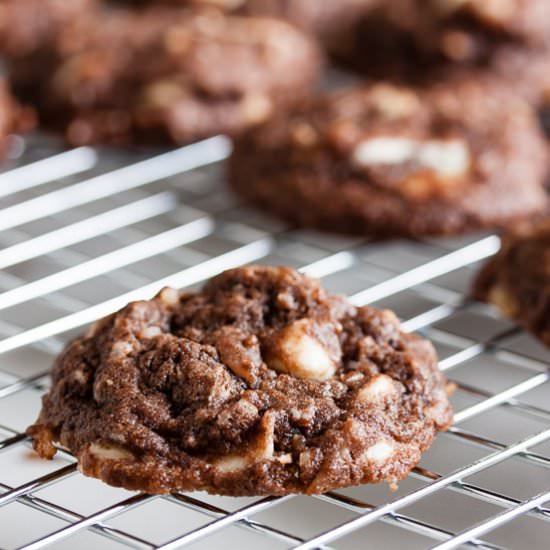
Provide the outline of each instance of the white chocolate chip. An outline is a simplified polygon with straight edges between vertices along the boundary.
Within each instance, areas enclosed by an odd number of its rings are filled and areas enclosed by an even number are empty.
[[[141,336],[144,338],[152,338],[161,334],[162,334],[162,331],[160,327],[156,326],[150,326],[148,327],[147,327],[141,331]]]
[[[230,454],[217,460],[214,464],[221,471],[225,473],[238,471],[243,469],[250,465],[263,460],[268,460],[274,458],[274,439],[275,417],[272,413],[268,412],[262,417],[260,425],[260,432],[256,439],[246,451],[242,454]]]
[[[290,453],[285,453],[276,457],[276,459],[279,463],[284,464],[291,464],[293,461],[292,454]]]
[[[416,146],[415,142],[406,138],[384,137],[373,138],[360,142],[354,151],[353,156],[355,161],[360,165],[383,164],[399,164],[411,160],[414,156]]]
[[[216,461],[216,466],[221,472],[225,473],[229,473],[238,471],[243,469],[249,464],[248,457],[244,456],[234,455],[230,455]]]
[[[380,164],[385,165],[394,165],[409,162],[413,162],[421,167],[431,169],[443,176],[450,177],[455,177],[465,173],[470,164],[470,154],[464,142],[457,140],[440,141],[434,140],[422,142],[402,137],[379,137],[361,141],[353,151],[353,161],[360,165],[365,166]]]
[[[249,451],[250,456],[253,461],[257,461],[272,458],[274,453],[274,441],[275,415],[271,411],[264,414],[260,423],[260,433]]]
[[[364,454],[365,458],[369,461],[378,463],[379,464],[386,462],[394,453],[394,445],[386,441],[380,441],[367,449]]]
[[[297,321],[282,331],[276,347],[267,354],[266,361],[269,367],[275,370],[293,375],[299,378],[312,379],[321,381],[330,378],[336,370],[336,365],[329,355],[328,351],[319,340],[309,334],[310,321],[306,319]]]
[[[127,450],[121,447],[112,445],[107,446],[100,443],[95,442],[90,444],[87,451],[97,458],[103,460],[114,460],[129,459],[134,458],[133,454]]]
[[[131,353],[133,349],[131,344],[127,342],[121,341],[119,342],[115,342],[112,347],[111,352],[111,356],[116,358],[120,358],[125,356]]]
[[[179,298],[180,294],[178,290],[169,287],[165,287],[160,291],[159,296],[160,300],[166,305],[173,306],[179,304]]]
[[[416,94],[409,91],[385,84],[379,84],[372,89],[371,96],[379,112],[389,119],[394,119],[403,118],[412,115],[420,106],[420,102]]]
[[[372,378],[369,382],[362,386],[357,395],[357,400],[368,403],[378,404],[390,399],[394,399],[398,397],[399,393],[393,380],[388,376],[384,374],[378,374]]]
[[[468,168],[470,164],[470,155],[463,141],[451,140],[449,141],[429,141],[422,145],[418,155],[419,163],[423,166],[433,169],[443,175],[451,177],[463,174]]]
[[[168,80],[161,80],[148,85],[143,92],[143,97],[145,102],[156,107],[168,107],[181,98],[184,94],[184,90],[180,84],[174,81]]]

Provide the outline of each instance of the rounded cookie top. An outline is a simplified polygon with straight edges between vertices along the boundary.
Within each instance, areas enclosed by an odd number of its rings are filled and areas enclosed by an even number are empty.
[[[28,431],[38,452],[46,458],[55,454],[54,441],[68,448],[78,458],[80,470],[114,485],[153,493],[197,489],[232,495],[319,493],[337,487],[367,482],[392,481],[404,478],[430,444],[437,430],[446,428],[451,420],[451,411],[433,345],[418,336],[401,332],[396,318],[391,312],[351,306],[345,298],[326,293],[317,282],[289,268],[252,266],[228,271],[209,281],[200,293],[184,293],[166,288],[150,301],[136,302],[93,325],[87,333],[70,343],[54,365],[52,388],[44,398],[40,417]]]
[[[476,298],[493,304],[507,317],[517,320],[523,327],[532,332],[550,347],[550,220],[545,218],[533,223],[523,224],[503,236],[501,249],[481,270],[474,282],[473,293]]]
[[[531,108],[513,94],[487,79],[456,78],[424,88],[402,87],[381,83],[357,88],[315,100],[292,113],[288,119],[278,118],[237,140],[229,168],[230,184],[243,196],[296,224],[375,236],[445,234],[499,224],[546,208],[547,200],[543,186],[547,163],[547,145]]]
[[[103,7],[85,13],[68,24],[49,42],[38,51],[12,62],[13,79],[22,93],[30,96],[39,107],[44,121],[62,127],[71,143],[147,141],[169,141],[183,143],[220,133],[234,134],[265,120],[280,106],[292,103],[307,93],[317,78],[320,68],[320,55],[315,43],[303,33],[282,21],[268,18],[225,15],[215,8],[163,6],[135,10]]]

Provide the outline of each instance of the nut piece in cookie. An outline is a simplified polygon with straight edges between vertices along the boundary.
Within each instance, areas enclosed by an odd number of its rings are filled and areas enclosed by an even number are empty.
[[[58,443],[77,456],[80,471],[114,485],[153,493],[164,493],[180,490],[200,490],[229,495],[282,495],[292,493],[321,493],[338,487],[403,479],[415,465],[438,431],[448,427],[453,417],[433,345],[418,336],[402,332],[395,314],[368,307],[354,308],[344,297],[328,294],[317,281],[286,267],[249,266],[224,272],[211,280],[198,292],[188,293],[165,289],[149,301],[135,302],[101,321],[70,343],[54,363],[52,388],[43,398],[43,408],[37,421],[28,431],[40,456],[52,459]]]
[[[313,99],[287,116],[277,117],[237,139],[229,166],[229,181],[232,188],[246,199],[293,224],[375,237],[450,234],[506,224],[544,210],[549,205],[544,186],[547,171],[548,149],[536,116],[529,105],[495,81],[488,78],[473,78],[463,75],[423,87],[398,86],[386,83],[376,83]]]
[[[497,307],[504,316],[515,320],[527,330],[533,333],[546,345],[550,347],[550,220],[546,218],[535,222],[517,227],[503,236],[500,251],[488,261],[478,274],[473,286],[473,296]]]
[[[320,72],[321,56],[315,41],[298,29],[282,21],[265,17],[247,17],[223,13],[219,10],[193,4],[181,6],[152,6],[137,10],[98,4],[62,26],[37,48],[11,59],[12,79],[22,97],[28,97],[38,108],[43,122],[63,132],[70,143],[76,145],[99,142],[122,143],[184,143],[222,133],[232,135],[265,121],[279,108],[290,106],[308,95]],[[40,18],[39,4],[33,2],[28,9],[28,18]]]

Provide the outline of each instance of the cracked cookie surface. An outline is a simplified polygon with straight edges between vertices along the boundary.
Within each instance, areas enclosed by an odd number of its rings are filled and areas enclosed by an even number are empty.
[[[86,333],[69,344],[54,364],[52,388],[44,398],[40,417],[28,431],[40,456],[51,458],[55,452],[54,441],[69,449],[78,459],[80,471],[114,485],[154,493],[194,489],[229,495],[320,493],[341,486],[403,479],[430,445],[437,431],[448,427],[452,417],[444,378],[438,369],[435,351],[430,343],[416,335],[403,333],[394,314],[368,307],[355,308],[343,297],[327,294],[317,282],[289,268],[250,266],[225,272],[209,281],[198,294],[165,289],[151,300],[133,303],[93,325]]]
[[[229,183],[241,196],[271,213],[278,215],[299,226],[310,226],[333,231],[374,236],[449,234],[505,223],[545,209],[547,198],[544,187],[547,164],[547,146],[535,115],[529,105],[490,79],[456,78],[426,87],[407,87],[380,83],[356,88],[314,100],[291,113],[288,118],[279,117],[238,139],[229,163]]]

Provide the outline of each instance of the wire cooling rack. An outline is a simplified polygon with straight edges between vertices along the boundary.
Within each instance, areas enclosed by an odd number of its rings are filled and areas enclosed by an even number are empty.
[[[48,138],[38,135],[31,138],[24,153],[0,174],[0,548],[95,548],[285,548],[398,549],[475,547],[485,549],[548,549],[550,542],[550,453],[550,353],[489,307],[469,300],[467,290],[478,263],[496,251],[500,243],[495,235],[477,235],[454,239],[377,243],[298,230],[258,214],[229,194],[223,184],[223,161],[231,151],[228,140],[218,137],[169,152],[116,152],[87,148],[64,151]],[[163,286],[192,287],[224,269],[250,262],[291,265],[320,278],[328,289],[350,295],[354,303],[391,308],[401,317],[407,330],[417,330],[435,342],[441,367],[456,385],[454,427],[439,436],[413,473],[392,493],[386,485],[363,486],[312,497],[260,498],[226,498],[197,493],[157,497],[114,489],[78,473],[73,457],[63,451],[52,461],[41,461],[33,455],[23,429],[36,418],[53,355],[86,324],[134,299],[150,297]]]

